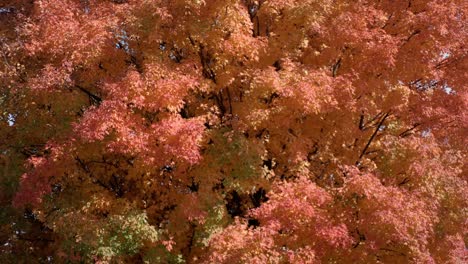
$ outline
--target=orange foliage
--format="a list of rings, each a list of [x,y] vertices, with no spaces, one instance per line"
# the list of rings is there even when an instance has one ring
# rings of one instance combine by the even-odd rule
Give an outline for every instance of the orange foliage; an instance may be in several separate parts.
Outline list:
[[[2,176],[1,203],[9,210],[0,216],[1,237],[0,262],[9,262],[25,248],[31,248],[27,254],[39,262],[162,263],[460,263],[467,261],[468,205],[467,163],[468,117],[466,0],[412,0],[406,1],[256,0],[173,0],[46,0],[28,1],[13,0],[0,5],[0,148]],[[29,222],[29,229],[16,226]],[[26,220],[20,215],[26,209]]]

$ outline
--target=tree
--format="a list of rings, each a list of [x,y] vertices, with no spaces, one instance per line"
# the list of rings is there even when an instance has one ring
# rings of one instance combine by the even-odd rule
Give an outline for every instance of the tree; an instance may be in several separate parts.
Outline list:
[[[467,60],[466,1],[454,0],[365,1],[293,0],[249,1],[42,0],[32,1],[10,0],[0,8],[1,34],[0,148],[2,176],[1,261],[12,262],[25,253],[28,262],[165,263],[461,263],[467,260],[468,203],[467,166]]]

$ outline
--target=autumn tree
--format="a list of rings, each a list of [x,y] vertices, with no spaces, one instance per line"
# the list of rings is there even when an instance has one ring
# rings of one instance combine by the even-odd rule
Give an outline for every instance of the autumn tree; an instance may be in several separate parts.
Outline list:
[[[467,261],[468,223],[467,147],[468,120],[466,0],[399,0],[395,1],[289,0],[173,0],[5,0],[0,5],[0,167],[1,171],[0,258],[2,263],[332,263],[463,263]]]

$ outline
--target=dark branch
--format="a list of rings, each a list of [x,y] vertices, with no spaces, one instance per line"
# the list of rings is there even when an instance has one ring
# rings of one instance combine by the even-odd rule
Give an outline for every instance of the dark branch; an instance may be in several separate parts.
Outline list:
[[[380,118],[383,114],[383,112],[379,112],[378,114],[373,117],[373,118],[366,122],[364,121],[364,117],[365,116],[361,115],[360,124],[359,126],[360,130],[365,130],[369,128],[368,125],[372,124],[372,123]]]
[[[232,116],[233,111],[232,106],[232,102],[230,92],[228,87],[226,87],[226,91],[228,99],[229,105],[229,112]]]
[[[422,124],[419,123],[414,124],[411,128],[410,128],[406,130],[399,134],[399,137],[405,137],[411,135],[411,132],[419,126]]]
[[[403,181],[398,184],[398,186],[401,186],[409,182],[410,180],[407,176]]]
[[[221,117],[225,115],[226,111],[226,107],[224,106],[223,97],[221,92],[217,92],[219,93],[213,95],[213,96],[220,111],[220,115]]]
[[[359,164],[359,163],[362,158],[366,153],[367,150],[376,136],[378,132],[382,126],[384,122],[386,119],[390,114],[391,113],[387,112],[380,121],[367,143],[361,153],[359,157],[358,161],[356,161],[356,165]]]
[[[364,116],[362,113],[360,116],[359,125],[359,129],[362,130],[364,129]]]
[[[96,105],[100,105],[101,101],[102,103],[102,98],[90,92],[90,91],[79,85],[75,85],[75,87],[79,89],[82,92],[89,96],[91,104]]]
[[[336,77],[339,69],[341,65],[342,58],[339,58],[336,63],[332,66],[332,76],[335,77]]]

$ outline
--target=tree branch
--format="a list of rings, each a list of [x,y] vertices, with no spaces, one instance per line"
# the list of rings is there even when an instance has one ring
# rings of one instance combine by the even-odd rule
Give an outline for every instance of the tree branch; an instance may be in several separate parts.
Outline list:
[[[420,123],[416,123],[413,125],[414,126],[406,130],[399,134],[399,137],[404,137],[409,136],[411,132],[419,126],[421,125]]]
[[[90,92],[90,91],[79,85],[75,85],[75,87],[79,89],[82,92],[89,96],[90,100],[90,103],[94,105],[100,105],[101,101],[102,103],[102,98]]]
[[[377,126],[367,143],[361,153],[359,157],[358,161],[356,161],[356,165],[358,165],[362,158],[366,153],[367,150],[376,136],[381,127],[386,119],[390,114],[391,113],[387,112],[380,121]]]

